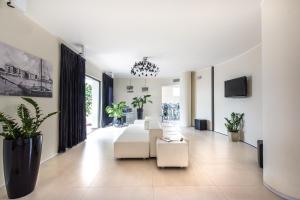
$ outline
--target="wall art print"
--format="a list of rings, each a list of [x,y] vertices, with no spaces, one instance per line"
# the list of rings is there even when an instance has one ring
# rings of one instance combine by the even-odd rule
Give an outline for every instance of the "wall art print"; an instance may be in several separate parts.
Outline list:
[[[52,67],[51,63],[41,58],[32,55],[22,51],[4,43],[0,42],[0,95],[11,96],[20,96],[43,97],[52,97],[53,84],[52,73]]]

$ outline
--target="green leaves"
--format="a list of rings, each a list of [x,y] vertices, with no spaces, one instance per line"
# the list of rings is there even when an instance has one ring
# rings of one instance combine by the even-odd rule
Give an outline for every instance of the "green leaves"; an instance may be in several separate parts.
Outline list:
[[[3,125],[3,131],[0,135],[8,139],[26,138],[30,138],[39,135],[40,133],[38,130],[41,124],[48,118],[56,114],[57,114],[57,112],[53,112],[43,117],[43,116],[37,102],[30,98],[22,97],[23,100],[30,104],[34,108],[35,112],[35,116],[33,118],[28,108],[24,104],[20,104],[17,108],[17,114],[20,119],[21,123],[22,124],[19,124],[15,122],[16,120],[0,112],[0,121]]]
[[[131,103],[134,108],[141,108],[142,106],[143,99],[140,97],[134,97],[132,103]]]
[[[126,107],[126,102],[124,101],[122,101],[118,103],[113,103],[112,106],[107,106],[105,109],[106,113],[110,116],[108,117],[112,117],[116,119],[120,118],[124,116],[124,110]]]
[[[33,119],[30,116],[30,112],[27,107],[23,104],[20,104],[17,109],[17,113],[18,115],[21,120],[22,124],[21,130],[22,134],[20,135],[30,135],[32,131],[33,126],[32,126],[34,122],[33,123]]]
[[[19,136],[21,135],[21,129],[15,121],[15,120],[4,114],[0,112],[0,123],[4,124],[2,126],[3,131],[0,135],[8,139],[15,139]]]
[[[91,114],[92,110],[92,86],[90,84],[86,83],[85,84],[85,100],[86,112],[86,116],[89,116]]]
[[[225,119],[227,123],[225,123],[225,126],[229,132],[239,132],[244,115],[244,113],[233,113],[235,112],[231,113],[231,117],[230,119],[226,118]]]
[[[143,108],[144,104],[148,103],[152,103],[152,101],[148,99],[149,97],[150,99],[151,95],[145,95],[142,97],[134,97],[132,103],[130,104],[132,104],[134,108],[139,108],[139,109]]]
[[[38,118],[41,117],[41,111],[38,105],[38,103],[33,100],[33,99],[25,97],[23,97],[21,98],[27,102],[27,103],[31,104],[34,108],[36,113],[36,117]]]

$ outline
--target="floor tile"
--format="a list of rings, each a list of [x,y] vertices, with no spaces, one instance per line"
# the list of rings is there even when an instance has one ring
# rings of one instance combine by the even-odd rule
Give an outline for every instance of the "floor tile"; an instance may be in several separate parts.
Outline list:
[[[189,187],[156,187],[154,190],[154,199],[157,200],[163,200],[167,199],[178,200],[201,200],[199,199],[208,200],[226,200],[222,192],[220,192],[216,189],[217,188],[212,186],[208,187],[193,187],[187,186]]]
[[[158,168],[156,165],[156,159],[124,159],[116,160],[113,156],[113,142],[123,129],[111,127],[110,128],[100,129],[89,135],[87,140],[81,144],[69,150],[65,153],[54,157],[41,165],[37,185],[35,190],[32,194],[20,199],[33,200],[56,200],[107,199],[116,200],[120,199],[141,200],[166,200],[192,200],[196,199],[213,200],[218,199],[223,200],[275,200],[280,199],[263,186],[262,177],[262,171],[257,165],[257,155],[256,149],[244,143],[231,143],[226,136],[208,131],[197,131],[191,128],[168,127],[167,133],[174,134],[182,133],[190,142],[190,162],[188,168]],[[3,186],[0,190],[0,199],[7,199],[5,188]]]
[[[136,200],[153,200],[153,195],[154,195],[152,187],[137,187],[139,188],[131,187],[105,187],[103,188],[95,188],[89,189],[83,198],[85,200]]]
[[[220,189],[227,198],[229,200],[279,200],[282,198],[280,198],[266,189],[264,186],[257,186],[251,187],[221,187]]]

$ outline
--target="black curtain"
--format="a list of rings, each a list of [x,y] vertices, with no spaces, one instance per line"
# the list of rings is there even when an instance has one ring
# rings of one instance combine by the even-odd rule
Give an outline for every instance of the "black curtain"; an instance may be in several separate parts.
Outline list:
[[[61,47],[60,90],[60,104],[59,127],[59,146],[58,153],[64,152],[66,148],[70,148],[86,139],[86,129],[85,106],[85,59],[80,56],[64,45],[62,43]]]
[[[108,75],[104,73],[103,74],[102,79],[103,85],[102,108],[102,127],[104,127],[111,123],[113,119],[114,118],[110,118],[105,111],[105,108],[113,103],[113,79]]]

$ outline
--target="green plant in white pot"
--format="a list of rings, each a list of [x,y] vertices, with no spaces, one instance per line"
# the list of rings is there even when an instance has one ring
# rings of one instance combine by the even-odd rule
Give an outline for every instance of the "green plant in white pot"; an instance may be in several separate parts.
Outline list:
[[[231,138],[231,139],[233,142],[240,141],[240,132],[242,121],[243,121],[244,113],[233,113],[235,112],[231,113],[230,119],[226,118],[225,117],[226,122],[225,125],[227,129],[229,138]]]

